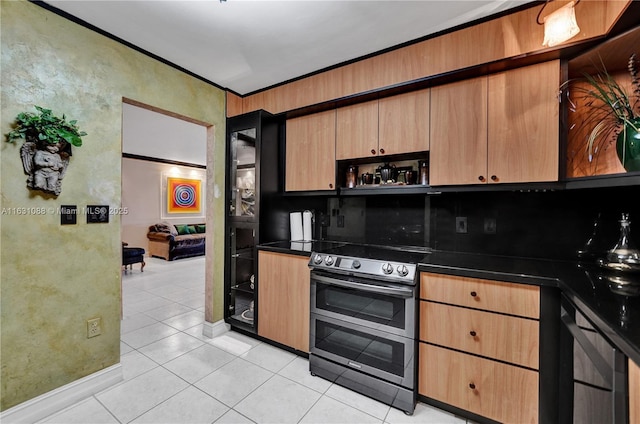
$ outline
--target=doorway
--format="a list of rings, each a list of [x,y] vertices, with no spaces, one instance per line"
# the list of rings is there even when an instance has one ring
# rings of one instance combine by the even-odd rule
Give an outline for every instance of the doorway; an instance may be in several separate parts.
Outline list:
[[[144,248],[147,267],[142,271],[139,265],[121,275],[124,280],[136,273],[142,275],[153,270],[148,268],[153,261],[165,270],[176,264],[173,268],[184,267],[186,261],[205,268],[205,260],[190,261],[178,259],[170,262],[150,256],[149,242],[147,235],[150,227],[162,223],[168,223],[177,226],[188,225],[206,232],[207,200],[207,144],[213,136],[213,126],[161,109],[128,99],[123,99],[122,112],[122,161],[121,166],[122,188],[121,240],[130,246]],[[196,208],[184,198],[174,209],[169,208],[171,198],[170,190],[177,187],[168,185],[173,181],[184,181],[192,183],[190,194],[198,200]],[[207,310],[213,307],[204,299],[211,296],[203,294],[203,303]],[[202,286],[210,284],[211,279],[203,277]],[[205,293],[211,293],[211,287],[205,287]],[[198,251],[189,251],[188,254],[199,255]]]

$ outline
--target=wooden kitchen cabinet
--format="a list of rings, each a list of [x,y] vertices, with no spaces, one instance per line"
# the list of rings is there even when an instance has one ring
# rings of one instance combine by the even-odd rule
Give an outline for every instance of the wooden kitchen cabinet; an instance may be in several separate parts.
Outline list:
[[[629,423],[640,423],[640,365],[636,364],[632,360],[628,360],[629,396]]]
[[[422,395],[444,403],[497,421],[509,423],[538,423],[539,399],[539,385],[540,287],[475,278],[429,273],[420,273],[419,369],[418,392]]]
[[[419,351],[420,359],[419,390],[422,395],[447,403],[451,405],[500,422],[521,424],[538,422],[538,373],[531,370],[512,366],[498,362],[457,352],[427,344],[421,342]]]
[[[539,363],[539,326],[538,321],[463,308],[458,308],[431,302],[421,302],[420,313],[420,339],[466,352],[536,369]]]
[[[302,191],[335,190],[335,167],[336,153],[335,149],[336,133],[336,114],[335,109],[319,113],[286,120],[286,158],[285,191]]]
[[[336,109],[337,110],[336,149],[336,159],[341,160],[429,151],[429,123],[430,89],[425,89]]]
[[[488,76],[489,103],[488,112],[488,170],[490,183],[537,182],[557,181],[559,173],[559,105],[558,91],[560,76],[560,62],[556,60]]]
[[[560,76],[559,60],[556,60],[491,75],[462,81],[433,88],[431,93],[430,158],[430,185],[454,185],[541,182],[558,181],[559,164],[559,104],[557,96]]]
[[[429,124],[430,88],[384,98],[379,100],[379,121],[378,125],[379,133],[378,145],[380,154],[389,155],[427,151],[429,150]]]
[[[376,100],[340,108],[337,109],[336,122],[336,159],[339,160],[377,156],[379,154],[378,147],[378,101]]]
[[[540,318],[540,289],[536,286],[483,279],[431,273],[421,273],[420,299],[457,305],[470,308],[486,310],[506,314],[532,318]]]
[[[432,106],[430,112],[431,116],[430,135],[431,144],[430,151],[430,174],[429,179],[430,185],[475,184],[484,182],[479,179],[487,174],[487,163],[486,159],[487,145],[487,77],[480,77],[432,88],[431,96]]]
[[[304,352],[309,352],[310,292],[310,271],[308,267],[308,257],[265,251],[260,250],[258,254],[258,335]]]

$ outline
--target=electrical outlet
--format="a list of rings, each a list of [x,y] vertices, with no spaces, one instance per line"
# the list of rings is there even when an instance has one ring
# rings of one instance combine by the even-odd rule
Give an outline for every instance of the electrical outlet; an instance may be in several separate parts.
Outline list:
[[[496,232],[496,228],[497,224],[495,218],[485,218],[484,221],[484,233],[487,234],[495,234]]]
[[[99,318],[95,318],[87,320],[87,338],[90,338],[101,335],[101,318],[97,317]]]
[[[344,215],[338,215],[337,218],[337,227],[341,228],[344,227],[345,224],[344,219],[345,218]]]

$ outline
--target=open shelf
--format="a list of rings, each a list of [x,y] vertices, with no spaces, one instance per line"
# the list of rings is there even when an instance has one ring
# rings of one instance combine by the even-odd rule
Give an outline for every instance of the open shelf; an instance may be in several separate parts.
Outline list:
[[[253,294],[255,289],[251,288],[251,282],[247,281],[231,286],[231,290],[243,292],[249,294]]]
[[[603,64],[609,72],[626,71],[629,58],[633,53],[640,54],[640,25],[599,45],[569,61],[568,66],[569,78],[578,78],[583,77],[584,73],[593,74],[602,70]]]

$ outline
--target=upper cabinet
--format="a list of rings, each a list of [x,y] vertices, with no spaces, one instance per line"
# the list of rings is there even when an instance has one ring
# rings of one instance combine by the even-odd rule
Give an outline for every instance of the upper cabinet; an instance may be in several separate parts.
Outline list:
[[[560,62],[556,60],[492,75],[488,79],[488,167],[489,181],[500,183],[525,182],[544,182],[557,181],[559,174],[559,107],[558,90],[560,78]]]
[[[338,160],[376,156],[380,154],[385,154],[384,152],[380,153],[378,141],[378,101],[376,100],[337,109],[336,124],[336,159]]]
[[[420,152],[429,150],[429,123],[430,89],[425,89],[385,98],[379,100],[379,121],[378,125],[379,133],[379,146],[380,154],[392,155],[404,153]]]
[[[557,60],[432,88],[430,139],[430,185],[443,185],[546,182],[558,181],[559,159],[559,110],[558,93],[560,70],[560,64]]]
[[[487,77],[481,77],[436,87],[432,89],[431,97],[432,101],[430,135],[431,140],[429,181],[431,185],[475,184],[484,182],[487,172]]]
[[[336,132],[336,110],[332,110],[287,120],[286,125],[286,158],[285,191],[302,191],[335,190],[335,168],[336,152],[335,148]]]
[[[429,151],[429,103],[430,89],[425,89],[376,100],[337,109],[336,140],[336,159],[340,160],[392,155],[425,151]]]

